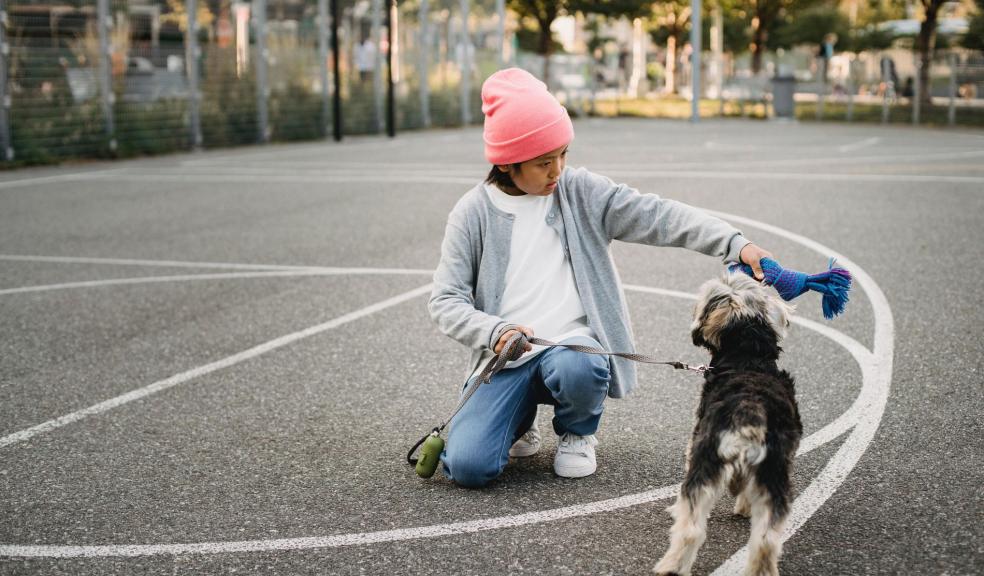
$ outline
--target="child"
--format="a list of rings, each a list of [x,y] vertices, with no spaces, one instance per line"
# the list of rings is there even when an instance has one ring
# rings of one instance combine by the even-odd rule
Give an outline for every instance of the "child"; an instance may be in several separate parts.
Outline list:
[[[685,248],[751,265],[757,278],[763,278],[759,260],[771,254],[752,244],[730,225],[685,204],[638,192],[581,168],[565,169],[567,149],[575,134],[567,113],[541,82],[523,70],[511,68],[494,73],[482,86],[485,156],[493,166],[487,179],[460,199],[449,217],[428,310],[441,331],[472,349],[467,389],[485,364],[516,331],[557,342],[576,343],[618,351],[634,350],[627,306],[609,249],[612,240]],[[539,434],[534,426],[538,403],[554,405],[553,429],[560,437],[553,467],[558,476],[576,478],[596,472],[595,437],[606,396],[621,398],[636,386],[636,368],[630,360],[527,345],[525,353],[480,387],[452,421],[446,449],[442,456],[445,474],[460,486],[482,487],[501,473],[510,456],[528,456],[539,450]]]

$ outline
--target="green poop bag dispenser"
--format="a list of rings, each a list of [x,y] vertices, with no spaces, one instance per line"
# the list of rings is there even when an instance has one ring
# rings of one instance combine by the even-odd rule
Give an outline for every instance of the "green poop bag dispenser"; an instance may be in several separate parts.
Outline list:
[[[435,429],[426,439],[421,446],[419,457],[415,467],[416,474],[423,478],[429,478],[433,476],[440,460],[440,456],[446,444]]]

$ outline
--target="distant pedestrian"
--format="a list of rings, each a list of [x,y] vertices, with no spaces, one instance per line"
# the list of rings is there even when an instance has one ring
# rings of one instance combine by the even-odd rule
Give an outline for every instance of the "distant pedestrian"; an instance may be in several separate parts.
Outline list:
[[[826,33],[818,49],[817,56],[820,62],[820,72],[823,82],[826,83],[828,79],[829,67],[830,61],[834,54],[834,48],[838,38],[836,34],[832,33]]]
[[[567,112],[540,81],[521,69],[511,68],[494,73],[482,86],[485,156],[492,166],[487,178],[463,195],[449,216],[429,306],[431,315],[441,331],[473,350],[464,389],[475,385],[478,371],[517,332],[559,342],[576,343],[620,351],[635,349],[625,297],[609,248],[613,240],[660,246],[683,247],[730,261],[750,264],[761,279],[760,259],[772,255],[751,243],[733,226],[685,204],[638,191],[585,169],[566,168],[567,149],[575,134]],[[537,452],[541,439],[535,424],[538,403],[554,405],[553,429],[560,438],[553,470],[562,477],[583,477],[596,472],[595,439],[606,397],[622,398],[636,386],[635,366],[628,360],[527,345],[526,352],[478,389],[452,421],[446,449],[442,456],[445,474],[461,486],[482,487],[501,473],[511,456],[527,456]]]
[[[371,80],[374,74],[376,66],[377,52],[375,45],[367,35],[360,44],[356,46],[355,55],[355,61],[356,67],[359,73],[360,81],[365,82]]]

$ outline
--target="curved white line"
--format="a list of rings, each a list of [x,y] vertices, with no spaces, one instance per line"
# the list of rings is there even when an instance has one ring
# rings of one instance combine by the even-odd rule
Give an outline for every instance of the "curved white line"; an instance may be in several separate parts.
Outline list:
[[[858,421],[851,433],[828,463],[795,500],[781,538],[784,543],[812,516],[846,479],[872,441],[883,416],[890,390],[894,347],[894,320],[887,298],[871,277],[861,268],[846,257],[812,240],[777,227],[730,214],[708,211],[723,218],[788,238],[825,255],[834,257],[849,270],[867,295],[872,306],[875,319],[875,328],[871,362],[862,366],[864,385],[851,410],[856,410]],[[748,550],[747,544],[715,570],[712,576],[740,574],[747,562]]]
[[[285,539],[148,545],[63,546],[53,545],[0,545],[0,556],[37,557],[79,557],[134,556],[168,554],[210,554],[232,552],[307,549],[379,543],[482,531],[540,523],[610,511],[673,497],[679,489],[679,484],[645,492],[573,506],[502,517],[455,523],[374,532]],[[795,316],[793,321],[826,336],[846,348],[860,365],[870,361],[870,353],[857,341],[833,329]],[[841,434],[854,423],[843,416],[803,440],[797,455],[803,455]],[[679,291],[634,285],[625,285],[628,290],[694,300],[697,295]]]
[[[875,352],[869,357],[867,351],[861,344],[834,330],[803,319],[799,323],[809,328],[821,327],[824,335],[842,337],[861,366],[865,384],[858,398],[847,413],[803,441],[798,454],[805,453],[832,439],[853,423],[850,414],[860,413],[861,424],[865,424],[865,433],[859,436],[860,423],[821,473],[795,502],[783,540],[788,539],[838,487],[867,447],[883,413],[890,383],[893,324],[887,301],[872,279],[848,259],[813,241],[782,229],[748,219],[713,211],[718,216],[768,231],[801,243],[827,256],[833,255],[850,268],[872,302],[876,317]],[[612,510],[670,497],[676,493],[677,485],[656,490],[598,502],[520,515],[451,524],[368,533],[296,539],[238,542],[119,546],[34,546],[0,545],[0,555],[17,556],[91,556],[196,553],[250,550],[314,548],[411,539],[516,526]],[[742,553],[747,554],[747,549],[742,549],[715,572],[731,574],[743,562]],[[653,288],[642,291],[694,298],[690,294]]]
[[[186,371],[88,407],[42,423],[0,438],[0,448],[27,440],[35,436],[64,426],[93,415],[102,413],[122,405],[157,393],[198,377],[239,363],[300,340],[334,328],[430,292],[432,285],[428,284],[318,325],[274,339],[220,360]]]
[[[0,545],[0,556],[68,558],[72,557],[139,556],[169,554],[211,554],[233,552],[246,552],[324,548],[371,544],[478,532],[571,518],[615,510],[671,497],[677,492],[679,484],[649,491],[596,502],[537,512],[448,524],[370,532],[317,537],[307,537],[287,539],[152,545],[58,546]]]

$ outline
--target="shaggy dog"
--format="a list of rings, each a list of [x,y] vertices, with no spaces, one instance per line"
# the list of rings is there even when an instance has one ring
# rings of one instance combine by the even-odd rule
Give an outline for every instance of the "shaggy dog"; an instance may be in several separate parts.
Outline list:
[[[789,509],[791,465],[802,433],[792,376],[777,367],[781,341],[793,309],[769,289],[740,272],[703,284],[695,308],[691,334],[695,345],[707,348],[712,355],[710,371],[706,375],[696,416],[697,422],[687,448],[685,477],[677,501],[667,509],[675,520],[670,532],[670,547],[655,568],[655,573],[688,575],[706,535],[707,517],[726,485],[736,498],[734,513],[751,517],[751,531],[746,575],[777,575],[781,544],[780,535]]]

